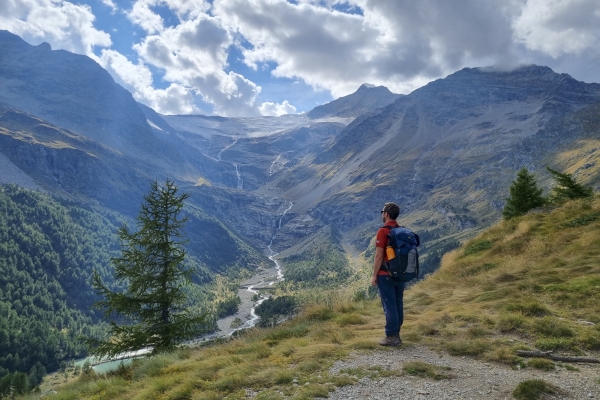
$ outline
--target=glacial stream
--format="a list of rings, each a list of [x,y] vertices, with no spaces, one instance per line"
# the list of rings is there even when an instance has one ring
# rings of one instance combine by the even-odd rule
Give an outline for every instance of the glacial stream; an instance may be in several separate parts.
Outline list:
[[[204,341],[220,337],[228,337],[238,331],[254,327],[258,322],[260,318],[256,313],[256,308],[270,297],[260,293],[260,290],[271,290],[274,284],[284,280],[284,275],[279,261],[275,258],[278,254],[272,248],[274,238],[282,227],[283,220],[288,211],[292,210],[293,204],[290,200],[289,205],[280,216],[275,230],[267,247],[270,253],[268,257],[274,264],[273,268],[259,272],[243,284],[238,291],[241,303],[236,314],[218,320],[217,325],[219,330],[187,342],[188,345],[194,345]],[[122,354],[110,360],[100,361],[90,357],[77,362],[83,364],[85,360],[90,360],[96,372],[105,373],[118,368],[121,362],[129,363],[133,359],[151,351],[148,347],[135,353]],[[237,164],[233,163],[238,180],[237,189],[243,189],[243,181]],[[217,160],[222,161],[221,156],[224,151],[236,144],[237,139],[217,153]],[[271,175],[273,167],[281,155],[272,163],[269,173]],[[239,326],[234,326],[237,319]]]
[[[284,276],[282,270],[281,265],[275,257],[278,254],[272,248],[273,241],[277,232],[281,229],[283,219],[288,211],[294,206],[290,200],[289,206],[285,209],[280,218],[276,230],[271,239],[268,248],[270,254],[268,258],[275,264],[275,270],[276,274],[273,274],[272,269],[266,272],[261,272],[250,279],[246,290],[247,294],[240,292],[240,298],[242,303],[239,308],[241,310],[233,317],[242,319],[240,315],[250,307],[249,316],[251,317],[245,321],[242,325],[236,328],[221,326],[219,322],[223,321],[225,326],[231,317],[218,321],[218,323],[222,336],[230,336],[237,331],[253,327],[257,324],[260,318],[255,311],[257,307],[265,301],[268,297],[259,293],[261,289],[266,290],[270,289],[276,283],[284,280]],[[259,297],[258,301],[254,302],[255,295]],[[231,331],[225,334],[222,333],[222,332]]]

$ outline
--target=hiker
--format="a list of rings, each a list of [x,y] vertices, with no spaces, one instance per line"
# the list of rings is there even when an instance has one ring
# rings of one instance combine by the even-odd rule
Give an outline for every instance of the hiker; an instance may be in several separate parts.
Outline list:
[[[384,262],[388,261],[386,253],[386,248],[388,244],[388,235],[391,229],[386,226],[393,227],[398,227],[396,220],[399,217],[400,209],[398,205],[391,202],[386,202],[380,215],[385,226],[380,228],[377,233],[376,240],[376,250],[374,259],[373,272],[371,283],[372,287],[377,285],[386,319],[385,332],[386,337],[378,343],[383,346],[397,346],[401,344],[400,333],[400,329],[403,322],[403,296],[405,285],[404,281],[392,279],[386,269]]]

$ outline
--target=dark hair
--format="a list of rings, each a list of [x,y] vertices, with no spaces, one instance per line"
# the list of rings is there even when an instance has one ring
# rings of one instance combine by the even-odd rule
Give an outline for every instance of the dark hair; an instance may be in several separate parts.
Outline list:
[[[400,213],[400,207],[396,204],[392,202],[386,202],[384,206],[383,211],[387,212],[389,217],[395,221],[398,217]]]

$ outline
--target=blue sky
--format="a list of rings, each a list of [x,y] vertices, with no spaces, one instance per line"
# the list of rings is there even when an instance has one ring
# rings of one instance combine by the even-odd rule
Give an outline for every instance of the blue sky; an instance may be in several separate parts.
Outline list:
[[[0,5],[0,29],[7,29],[35,45],[45,41],[55,49],[63,49],[92,57],[141,102],[164,114],[211,114],[227,116],[251,116],[306,112],[318,105],[353,92],[363,83],[382,85],[397,93],[407,93],[431,81],[466,67],[493,66],[504,70],[530,63],[545,65],[587,82],[600,82],[600,1],[591,0],[375,0],[1,0]]]

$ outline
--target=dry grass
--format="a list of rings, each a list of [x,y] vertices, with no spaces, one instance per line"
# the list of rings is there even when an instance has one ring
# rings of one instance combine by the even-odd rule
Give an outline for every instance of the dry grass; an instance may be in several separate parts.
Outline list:
[[[405,323],[401,331],[405,345],[419,343],[454,354],[480,358],[497,362],[524,366],[523,360],[516,356],[516,349],[534,348],[579,353],[600,349],[600,330],[597,325],[581,324],[581,320],[600,324],[600,312],[597,306],[600,296],[600,220],[592,220],[569,227],[568,223],[591,213],[600,211],[600,198],[590,201],[579,201],[568,204],[548,214],[538,214],[500,223],[443,258],[441,270],[408,289],[405,295]],[[229,342],[160,356],[134,363],[130,370],[108,376],[79,379],[48,399],[197,399],[246,398],[246,390],[259,392],[257,399],[305,398],[324,397],[337,386],[352,384],[363,376],[378,377],[401,372],[370,369],[349,371],[333,377],[329,371],[334,362],[353,353],[375,349],[383,331],[384,320],[379,299],[356,298],[356,285],[334,293],[311,293],[304,296],[305,309],[298,317],[272,329],[254,329]],[[443,378],[446,373],[429,365],[408,365],[404,373],[424,374],[433,379]],[[528,390],[551,390],[535,383],[522,385],[519,396],[527,396]],[[529,361],[529,367],[551,368],[546,361]]]
[[[423,342],[444,348],[454,354],[476,355],[489,359],[515,361],[515,357],[497,356],[503,345],[496,338],[501,335],[509,335],[517,344],[544,349],[578,352],[600,349],[599,330],[576,321],[581,320],[600,323],[600,315],[597,306],[600,295],[600,239],[600,220],[586,217],[600,211],[600,198],[571,202],[549,214],[536,214],[500,223],[444,257],[440,270],[407,292],[405,303],[407,308],[404,330],[419,333]],[[438,338],[445,338],[443,345]]]

